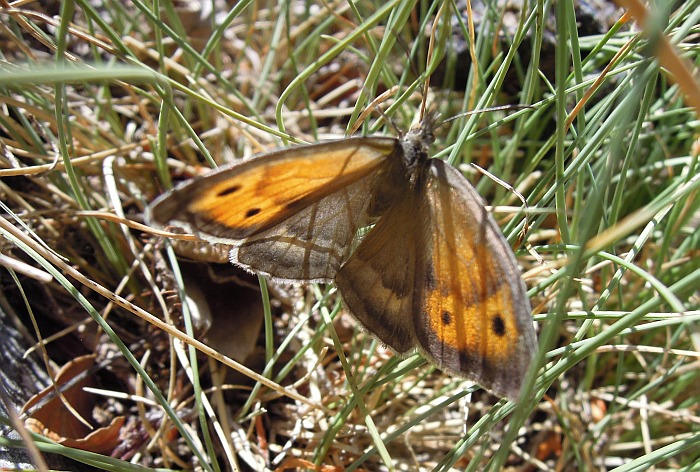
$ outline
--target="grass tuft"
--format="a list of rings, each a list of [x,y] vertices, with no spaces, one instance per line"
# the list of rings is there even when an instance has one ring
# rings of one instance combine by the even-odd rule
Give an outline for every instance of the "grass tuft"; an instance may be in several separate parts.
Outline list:
[[[38,451],[58,453],[105,470],[198,468],[204,470],[362,469],[369,470],[530,470],[696,470],[699,465],[700,343],[700,213],[698,155],[697,3],[684,1],[659,11],[630,2],[631,18],[616,9],[600,11],[596,31],[577,29],[581,14],[564,1],[549,9],[540,2],[514,14],[473,0],[471,18],[449,2],[238,2],[227,11],[216,1],[214,10],[189,11],[187,2],[110,2],[108,6],[66,1],[55,11],[36,3],[0,8],[0,140],[1,248],[3,310],[30,328],[34,349],[45,353],[52,369],[86,352],[97,354],[103,369],[97,403],[109,420],[122,413],[130,420],[114,457],[58,445],[39,435],[32,437]],[[138,226],[147,203],[179,181],[214,166],[279,146],[343,137],[348,130],[393,135],[417,121],[426,80],[428,101],[446,117],[501,104],[522,104],[532,108],[469,114],[440,127],[433,153],[462,169],[488,203],[521,262],[539,329],[539,370],[529,381],[523,401],[516,405],[496,398],[466,382],[443,374],[417,356],[400,359],[355,325],[332,286],[277,286],[237,272],[230,266],[192,264],[177,258],[169,243]],[[527,201],[470,166],[471,161],[513,187]],[[0,446],[19,445],[0,437]]]

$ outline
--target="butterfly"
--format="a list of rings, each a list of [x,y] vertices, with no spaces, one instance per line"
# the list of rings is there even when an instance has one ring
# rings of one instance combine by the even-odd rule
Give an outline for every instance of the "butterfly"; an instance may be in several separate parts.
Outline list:
[[[428,157],[437,117],[430,113],[421,123],[399,138],[377,136],[348,138],[276,150],[225,166],[189,181],[156,199],[147,210],[147,221],[158,227],[175,226],[208,242],[230,246],[230,261],[235,265],[278,281],[335,283],[346,308],[363,327],[400,356],[418,351],[443,371],[475,382],[499,396],[515,400],[537,347],[530,306],[514,254],[474,188],[460,172],[442,160]],[[358,237],[359,230],[370,227],[363,237]]]

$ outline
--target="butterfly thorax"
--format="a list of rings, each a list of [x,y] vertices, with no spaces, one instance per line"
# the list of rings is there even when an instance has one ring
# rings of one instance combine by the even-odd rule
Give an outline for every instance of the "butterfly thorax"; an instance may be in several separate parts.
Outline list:
[[[435,140],[434,130],[436,121],[438,117],[437,114],[430,113],[419,124],[411,128],[411,130],[398,140],[398,146],[401,150],[401,154],[403,166],[403,170],[410,183],[410,188],[415,189],[422,189],[430,167],[429,148]]]
[[[434,123],[433,119],[425,119],[419,125],[412,128],[406,135],[399,139],[399,143],[402,148],[404,165],[410,170],[417,165],[428,160],[428,153],[430,145],[435,141],[434,128]]]

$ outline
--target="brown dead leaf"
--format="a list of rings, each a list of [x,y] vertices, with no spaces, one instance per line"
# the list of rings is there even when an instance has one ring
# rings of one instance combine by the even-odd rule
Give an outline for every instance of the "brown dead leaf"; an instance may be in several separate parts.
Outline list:
[[[60,388],[85,373],[94,366],[95,355],[87,355],[76,358],[64,365],[58,373],[54,385],[48,387],[32,397],[22,408],[22,413],[29,413],[25,423],[28,429],[66,446],[103,454],[109,454],[119,443],[119,434],[125,420],[123,416],[114,418],[108,426],[95,429],[88,424],[96,398],[95,396],[85,392],[84,388],[96,385],[96,380],[92,374],[85,375],[60,393],[63,399],[57,394],[56,387]]]

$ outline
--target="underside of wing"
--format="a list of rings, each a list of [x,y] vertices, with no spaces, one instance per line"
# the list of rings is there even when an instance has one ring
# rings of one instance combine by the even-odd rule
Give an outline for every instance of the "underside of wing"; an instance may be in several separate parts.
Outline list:
[[[423,243],[429,256],[422,260],[423,264],[418,273],[426,289],[420,292],[422,312],[415,315],[416,333],[425,354],[444,370],[470,379],[501,396],[516,399],[524,376],[537,347],[532,321],[530,306],[514,255],[498,227],[481,202],[480,196],[457,170],[437,159],[432,159],[425,189],[431,215],[429,221],[431,226],[424,228]]]

